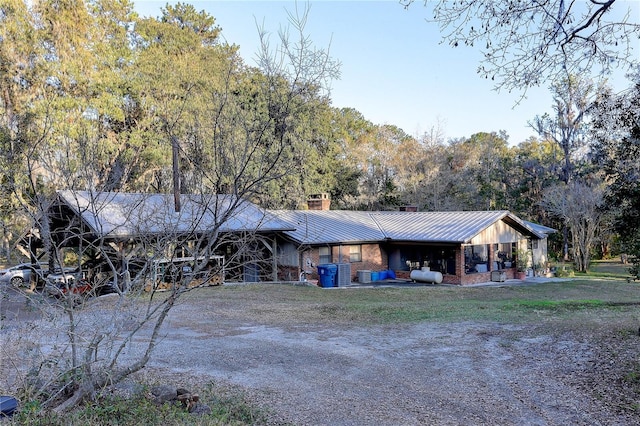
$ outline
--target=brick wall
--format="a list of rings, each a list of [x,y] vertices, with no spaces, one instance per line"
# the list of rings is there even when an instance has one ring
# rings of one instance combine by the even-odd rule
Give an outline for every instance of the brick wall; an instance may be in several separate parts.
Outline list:
[[[462,279],[462,285],[468,285],[482,283],[491,281],[491,272],[483,272],[480,273],[465,274]]]
[[[388,260],[387,255],[378,244],[361,244],[362,262],[349,262],[349,256],[348,247],[343,246],[341,251],[338,246],[332,246],[331,252],[332,258],[331,263],[349,263],[351,267],[351,281],[357,281],[357,271],[362,270],[366,270],[377,271],[386,270],[388,266]],[[456,275],[443,274],[443,283],[448,284],[467,285],[491,281],[491,271],[484,273],[480,273],[466,274],[464,268],[464,253],[461,248],[457,248],[455,253],[456,263]],[[306,278],[318,280],[317,267],[319,263],[319,253],[317,248],[313,248],[304,252],[302,257],[304,262],[307,258],[311,260],[313,266],[303,265],[303,269],[312,272]],[[406,279],[410,278],[410,271],[395,271],[397,278]],[[516,274],[515,268],[505,269],[507,279],[511,279],[515,278]],[[288,271],[288,275],[293,275],[293,271]]]
[[[307,205],[309,210],[330,210],[330,203],[331,201],[327,193],[317,194],[311,195],[307,201]]]
[[[357,271],[362,270],[370,270],[375,271],[386,270],[388,266],[387,254],[381,249],[379,244],[361,244],[361,262],[350,262],[348,248],[343,246],[341,251],[339,246],[332,247],[332,255],[335,263],[349,263],[351,267],[351,280],[355,282],[357,275]],[[342,252],[342,256],[340,256],[340,252]]]
[[[351,280],[354,282],[357,276],[357,271],[362,270],[370,270],[375,271],[386,270],[388,266],[387,254],[382,250],[378,244],[361,244],[362,261],[358,262],[350,262],[349,255],[349,250],[347,246],[343,246],[341,251],[339,246],[331,246],[331,263],[348,263],[351,267]],[[317,248],[313,248],[303,253],[303,259],[309,258],[314,266],[310,267],[304,266],[307,271],[313,270],[311,276],[314,279],[318,279],[317,266],[319,263],[319,252]]]

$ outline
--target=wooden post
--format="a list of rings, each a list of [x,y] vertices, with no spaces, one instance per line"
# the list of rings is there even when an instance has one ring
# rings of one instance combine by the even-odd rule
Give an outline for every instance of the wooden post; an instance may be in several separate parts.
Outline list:
[[[273,261],[272,268],[273,266],[272,276],[272,280],[275,282],[279,281],[278,280],[278,270],[277,253],[277,249],[276,238],[274,237],[272,241],[272,257]]]

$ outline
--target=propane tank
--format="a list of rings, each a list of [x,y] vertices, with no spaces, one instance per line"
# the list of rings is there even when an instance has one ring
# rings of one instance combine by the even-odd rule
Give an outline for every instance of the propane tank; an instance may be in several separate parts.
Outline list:
[[[423,267],[419,270],[415,270],[411,271],[410,275],[410,279],[414,281],[424,282],[428,282],[438,284],[442,283],[443,277],[441,273],[436,271],[430,271],[430,267]]]

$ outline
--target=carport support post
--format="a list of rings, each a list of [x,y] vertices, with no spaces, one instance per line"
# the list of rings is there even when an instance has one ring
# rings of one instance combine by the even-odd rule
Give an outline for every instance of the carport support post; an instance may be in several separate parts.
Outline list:
[[[272,280],[275,282],[279,281],[278,280],[278,274],[277,253],[277,247],[276,240],[274,237],[272,240],[272,257],[273,261],[272,268]]]
[[[531,250],[532,269],[533,273],[533,277],[537,276],[536,275],[536,269],[534,255],[534,253],[533,244]]]
[[[464,250],[464,245],[460,245],[455,249],[456,257],[456,272],[458,284],[463,285],[467,283],[465,281],[466,273]]]

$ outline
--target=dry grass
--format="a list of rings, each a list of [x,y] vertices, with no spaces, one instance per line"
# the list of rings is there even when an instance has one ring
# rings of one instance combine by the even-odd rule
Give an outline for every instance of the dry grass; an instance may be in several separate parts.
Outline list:
[[[477,287],[428,286],[405,288],[348,288],[326,289],[285,285],[247,285],[200,289],[187,296],[182,303],[199,304],[215,309],[217,315],[222,317],[237,318],[240,311],[245,319],[259,322],[322,326],[334,323],[357,325],[416,322],[421,321],[488,321],[504,323],[539,321],[541,316],[548,320],[590,323],[592,317],[614,316],[625,317],[634,313],[640,303],[640,284],[623,281],[600,280],[588,279],[519,286],[505,285],[501,286]]]

